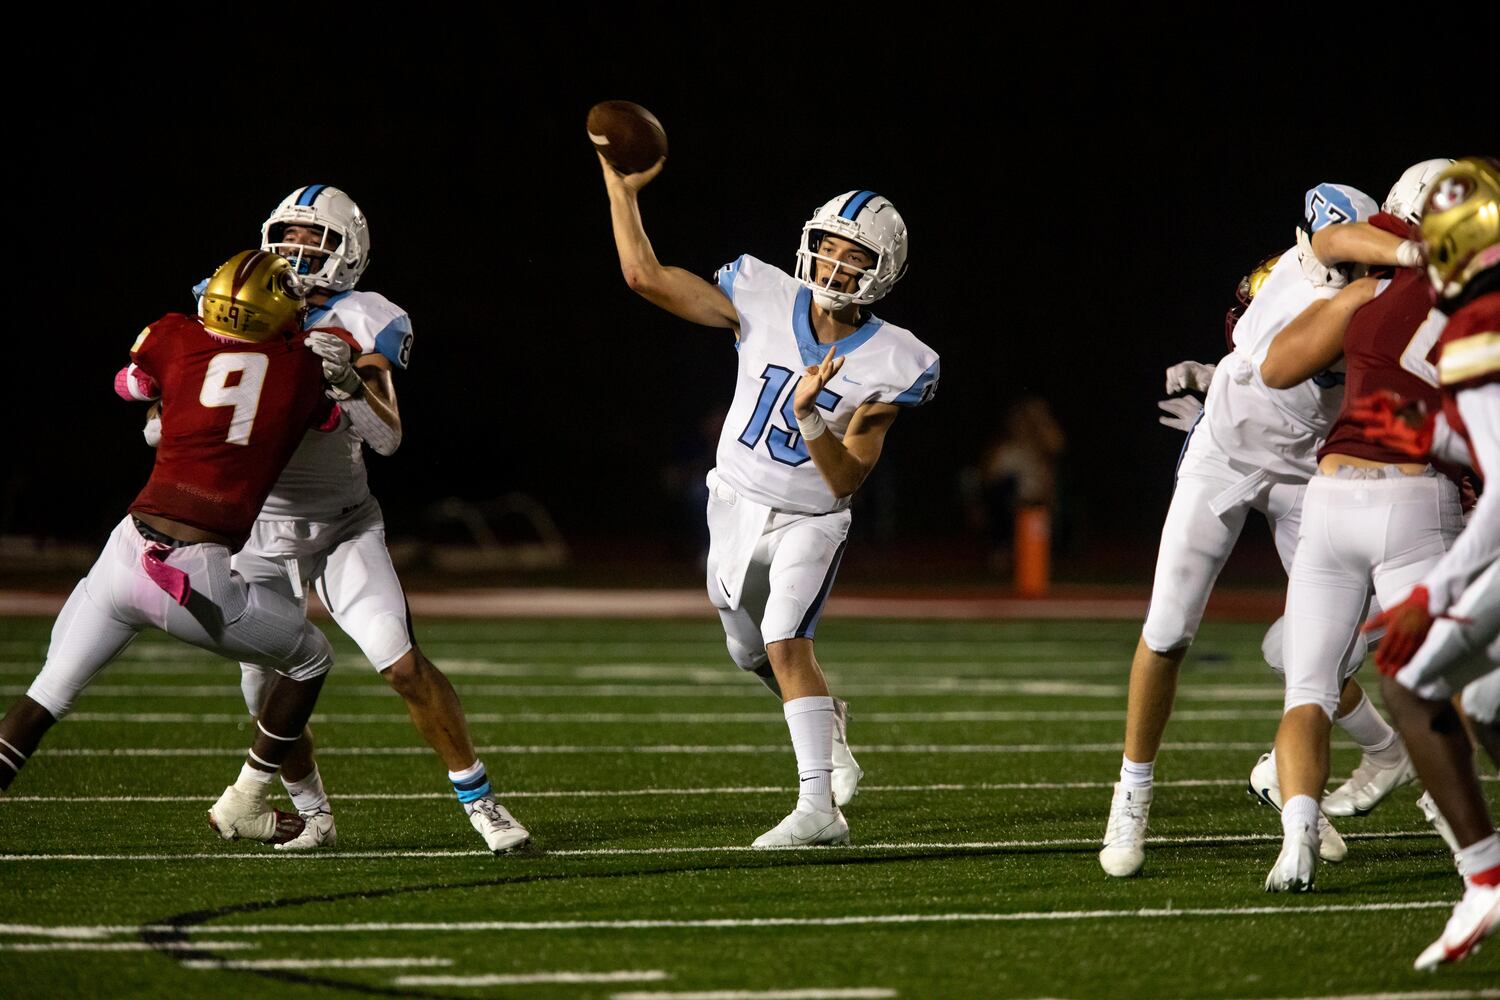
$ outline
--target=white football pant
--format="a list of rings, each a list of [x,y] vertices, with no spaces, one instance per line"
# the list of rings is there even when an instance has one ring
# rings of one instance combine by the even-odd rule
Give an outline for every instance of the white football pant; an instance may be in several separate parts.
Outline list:
[[[1367,616],[1372,593],[1385,608],[1399,604],[1447,550],[1463,526],[1458,489],[1451,481],[1429,470],[1426,475],[1406,476],[1390,469],[1344,469],[1336,476],[1317,475],[1309,485],[1303,507],[1301,536],[1290,575],[1286,608],[1286,678],[1285,711],[1306,704],[1317,704],[1332,718],[1335,713],[1342,684],[1340,665],[1346,662]]]
[[[181,606],[148,576],[141,563],[147,544],[128,515],[115,529],[86,578],[76,586],[55,623],[45,664],[26,694],[60,720],[93,678],[145,628],[156,628],[200,648],[234,660],[254,659],[298,681],[324,674],[332,665],[332,650],[325,636],[308,622],[298,606],[269,589],[253,585],[231,572],[229,548],[219,544],[201,543],[174,548],[162,556],[163,563],[187,574],[192,591],[186,606]]]
[[[377,671],[385,670],[408,652],[414,644],[405,595],[387,550],[382,512],[372,496],[346,515],[327,521],[261,519],[256,522],[248,542],[234,558],[233,568],[251,582],[271,589],[302,608],[305,616],[307,588],[313,587],[339,627],[354,640]],[[247,708],[255,714],[269,677],[269,668],[263,663],[243,662],[241,682]]]
[[[749,502],[716,476],[710,476],[707,512],[710,540],[706,579],[709,598],[719,612],[731,658],[741,669],[754,671],[768,664],[766,645],[790,638],[813,638],[840,563],[852,519],[848,509],[819,515],[759,509],[765,515],[760,531],[739,530],[745,522],[735,523]],[[726,571],[730,565],[744,566],[743,575]]]

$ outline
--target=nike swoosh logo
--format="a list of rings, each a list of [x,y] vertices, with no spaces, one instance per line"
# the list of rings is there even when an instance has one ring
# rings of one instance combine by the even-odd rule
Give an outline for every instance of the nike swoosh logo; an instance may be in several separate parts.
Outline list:
[[[862,383],[849,377],[846,375],[841,376],[843,381],[851,383],[857,385],[861,385]]]
[[[609,145],[609,141],[607,136],[600,135],[590,132],[588,133],[589,137],[594,144],[602,146]]]
[[[727,587],[723,582],[721,578],[716,577],[726,597],[732,600],[732,595]]]

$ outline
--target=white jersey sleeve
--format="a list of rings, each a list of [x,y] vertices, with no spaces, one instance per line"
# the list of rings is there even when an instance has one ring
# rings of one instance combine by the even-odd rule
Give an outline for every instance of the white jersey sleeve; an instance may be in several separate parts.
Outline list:
[[[310,309],[305,326],[310,327],[340,327],[352,333],[363,353],[380,353],[396,368],[404,371],[409,364],[413,336],[410,318],[406,311],[378,293],[353,290],[333,296],[325,303]]]
[[[739,318],[738,371],[735,394],[721,434],[717,455],[719,474],[738,492],[775,509],[821,514],[847,506],[847,498],[835,498],[810,457],[791,408],[795,389],[807,367],[820,363],[830,345],[818,343],[810,319],[811,291],[780,269],[744,255],[717,272],[717,283],[734,305]],[[857,408],[872,401],[910,407],[928,402],[935,392],[940,372],[939,356],[908,331],[871,316],[857,330],[836,342],[838,354],[846,359],[842,370],[818,397],[817,405],[830,431],[841,441]]]

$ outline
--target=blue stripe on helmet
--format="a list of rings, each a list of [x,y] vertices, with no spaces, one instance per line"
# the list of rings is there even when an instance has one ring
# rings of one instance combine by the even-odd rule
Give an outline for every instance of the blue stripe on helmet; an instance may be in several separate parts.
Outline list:
[[[305,188],[297,201],[297,205],[302,206],[311,206],[317,196],[327,185],[321,184],[315,184]]]
[[[863,190],[853,195],[845,204],[839,215],[842,219],[854,220],[859,212],[876,195],[874,191]]]

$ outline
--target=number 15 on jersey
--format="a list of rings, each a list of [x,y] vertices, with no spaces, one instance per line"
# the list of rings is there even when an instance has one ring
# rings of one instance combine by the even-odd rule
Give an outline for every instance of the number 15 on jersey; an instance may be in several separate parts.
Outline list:
[[[810,455],[798,429],[793,404],[796,388],[802,376],[793,377],[794,372],[784,367],[769,363],[759,377],[764,383],[749,421],[737,441],[754,451],[764,435],[767,449],[774,460],[790,466],[798,466],[809,460]],[[832,414],[842,397],[824,388],[815,400],[817,408]],[[781,426],[769,426],[778,399],[784,396],[780,409]]]

